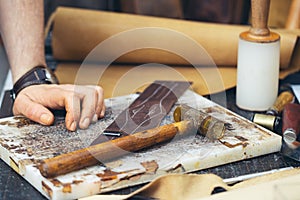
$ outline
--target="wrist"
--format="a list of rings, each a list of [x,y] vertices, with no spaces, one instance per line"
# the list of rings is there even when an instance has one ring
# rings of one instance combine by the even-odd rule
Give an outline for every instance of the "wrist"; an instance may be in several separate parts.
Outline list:
[[[20,91],[29,86],[35,85],[46,84],[58,84],[57,78],[56,77],[51,70],[46,67],[41,65],[42,66],[37,66],[31,69],[24,74],[14,83],[13,88],[11,91],[11,96],[13,100],[16,98]]]

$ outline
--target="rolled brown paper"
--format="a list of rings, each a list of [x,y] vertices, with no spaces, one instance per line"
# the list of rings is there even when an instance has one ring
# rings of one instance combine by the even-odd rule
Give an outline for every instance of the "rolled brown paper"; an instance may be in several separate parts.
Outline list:
[[[193,133],[193,130],[187,121],[181,121],[173,124],[169,124],[145,131],[140,132],[105,142],[72,152],[64,154],[51,158],[41,161],[38,167],[40,172],[43,176],[48,178],[53,177],[71,172],[87,167],[106,162],[127,154],[152,146],[156,144],[164,142],[169,141],[175,137],[179,136],[183,136],[189,133]]]
[[[295,141],[297,144],[297,136],[299,135],[300,129],[300,105],[298,104],[293,103],[286,105],[283,112],[283,123],[282,128],[283,138],[285,142],[289,144],[293,144]]]
[[[171,19],[120,13],[87,10],[83,9],[67,8],[60,7],[56,10],[48,24],[53,24],[52,39],[52,46],[54,58],[61,60],[74,61],[82,61],[94,47],[108,38],[122,32],[138,28],[153,27],[176,31],[189,37],[204,48],[218,66],[236,66],[237,62],[237,51],[239,34],[244,31],[249,29],[249,27],[243,26],[196,22],[184,20]],[[157,63],[183,65],[189,64],[186,60],[173,53],[157,49],[144,49],[137,51],[132,51],[120,57],[117,61],[124,63]],[[275,30],[281,35],[281,61],[280,68],[288,68],[290,62],[297,36],[300,32],[299,30],[288,31],[286,30]],[[135,37],[137,39],[154,41],[159,42],[159,36],[150,34],[146,36],[140,35]],[[113,53],[119,46],[113,46],[105,50],[108,56]],[[172,39],[164,38],[164,42],[171,44],[178,41],[173,41]],[[208,62],[204,59],[200,64],[204,65]],[[186,52],[190,49],[184,49]]]
[[[289,11],[285,27],[288,29],[299,29],[300,27],[300,0],[292,0]]]

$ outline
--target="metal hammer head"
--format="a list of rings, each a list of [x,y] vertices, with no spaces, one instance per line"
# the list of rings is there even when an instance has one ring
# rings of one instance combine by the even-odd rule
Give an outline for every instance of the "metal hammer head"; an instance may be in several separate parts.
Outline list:
[[[186,121],[191,121],[193,126],[198,130],[198,133],[212,140],[216,140],[221,139],[224,135],[224,134],[226,127],[224,122],[210,115],[209,114],[193,108],[189,106],[185,105],[179,105],[175,110],[173,115],[174,119],[176,122],[185,120]]]

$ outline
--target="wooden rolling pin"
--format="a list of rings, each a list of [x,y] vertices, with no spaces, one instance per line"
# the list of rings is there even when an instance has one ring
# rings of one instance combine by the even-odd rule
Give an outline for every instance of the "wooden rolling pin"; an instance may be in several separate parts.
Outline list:
[[[90,166],[106,162],[119,157],[154,145],[160,143],[172,140],[175,136],[178,137],[186,135],[190,133],[194,133],[196,132],[190,124],[192,124],[188,121],[181,121],[175,123],[169,124],[145,131],[140,132],[105,142],[72,152],[44,160],[38,165],[39,170],[43,176],[48,178],[53,177],[64,174],[84,168]]]

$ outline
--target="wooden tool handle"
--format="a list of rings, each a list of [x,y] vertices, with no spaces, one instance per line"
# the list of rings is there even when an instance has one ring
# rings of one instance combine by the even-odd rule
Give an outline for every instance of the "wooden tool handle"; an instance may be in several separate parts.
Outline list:
[[[270,4],[270,0],[251,0],[251,4],[252,20],[252,26],[250,30],[250,33],[256,36],[266,36],[270,34],[270,32],[268,28],[268,17]]]
[[[280,94],[276,100],[274,104],[267,112],[267,114],[278,115],[280,114],[286,105],[294,101],[294,96],[292,92],[290,91],[285,91],[281,93]]]
[[[166,125],[145,131],[140,132],[95,145],[89,147],[65,154],[60,155],[55,157],[44,160],[40,163],[38,167],[40,171],[43,176],[48,178],[64,174],[84,168],[90,166],[105,162],[130,153],[152,146],[156,144],[168,141],[174,138],[177,134],[182,136],[193,131],[190,127],[189,122],[185,121],[175,123]]]

